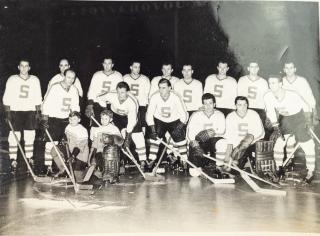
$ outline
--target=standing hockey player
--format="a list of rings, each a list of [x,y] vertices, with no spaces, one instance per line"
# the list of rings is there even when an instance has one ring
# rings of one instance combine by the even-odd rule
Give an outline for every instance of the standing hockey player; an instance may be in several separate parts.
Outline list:
[[[265,94],[268,90],[268,84],[266,80],[258,75],[259,69],[259,65],[255,62],[251,62],[247,68],[249,74],[244,76],[239,79],[238,84],[238,96],[242,96],[247,97],[250,105],[250,108],[256,111],[259,115],[263,123],[265,122],[266,117],[265,110],[265,106],[263,98]]]
[[[210,156],[215,156],[216,151],[215,149],[215,145],[218,140],[222,138],[225,131],[225,119],[224,114],[215,108],[215,97],[209,93],[205,93],[202,97],[203,110],[194,112],[190,118],[187,127],[187,138],[189,142],[189,160],[197,166],[203,168],[208,162],[202,155],[210,152]],[[191,173],[192,169],[189,169],[190,173]]]
[[[154,77],[151,81],[151,85],[149,95],[149,100],[153,94],[154,93],[158,91],[159,89],[158,85],[159,81],[163,78],[168,79],[173,87],[176,82],[179,81],[179,78],[172,76],[173,68],[172,69],[172,64],[166,62],[162,64],[162,74],[163,75]]]
[[[192,78],[193,70],[191,65],[187,64],[185,64],[182,69],[183,79],[179,80],[173,87],[176,92],[182,97],[190,117],[192,113],[197,110],[202,106],[201,97],[203,94],[203,89],[202,84],[201,82],[197,80]]]
[[[145,114],[146,116],[146,109],[148,102],[148,98],[150,90],[150,82],[149,78],[142,74],[140,74],[140,69],[141,63],[136,61],[133,61],[130,66],[130,69],[131,73],[123,76],[123,80],[129,85],[131,94],[133,94],[138,101],[139,106],[139,110],[138,115],[141,122],[142,127],[146,128]]]
[[[42,118],[41,125],[43,130],[48,129],[49,132],[56,144],[61,140],[64,134],[65,129],[68,124],[69,115],[71,111],[76,111],[80,112],[79,101],[79,97],[78,92],[76,88],[73,84],[76,77],[76,73],[72,69],[67,69],[64,73],[64,80],[51,86],[51,87],[47,93],[42,105]],[[51,150],[53,148],[53,144],[46,138],[45,151],[45,164],[48,168],[48,172],[51,172],[52,161]]]
[[[248,109],[249,105],[248,98],[241,96],[237,96],[235,100],[236,111],[231,112],[226,118],[226,130],[224,135],[224,139],[219,140],[216,144],[216,151],[217,149],[216,158],[220,161],[216,162],[217,166],[221,166],[224,161],[229,161],[228,158],[235,161],[239,162],[239,167],[243,168],[246,161],[244,154],[252,151],[253,145],[259,140],[263,138],[265,134],[263,125],[258,113],[251,109]],[[232,144],[232,151],[230,156],[226,155],[228,144]],[[252,148],[249,149],[250,145]]]
[[[102,65],[104,70],[96,72],[93,76],[89,87],[87,96],[88,100],[86,109],[85,113],[89,120],[92,115],[98,120],[100,120],[100,113],[105,108],[100,106],[97,100],[98,95],[109,92],[115,90],[118,83],[123,81],[121,73],[113,69],[114,65],[113,59],[107,56],[103,61]],[[93,126],[97,126],[94,123]]]
[[[41,118],[41,105],[42,99],[40,83],[38,77],[28,74],[31,68],[28,60],[23,59],[18,64],[19,74],[10,76],[6,83],[3,100],[6,121],[11,123],[19,140],[21,137],[21,132],[25,133],[24,134],[25,146],[24,144],[25,154],[31,164],[32,163],[35,135],[35,131]],[[17,164],[17,142],[11,129],[8,137],[9,147],[9,153],[12,171],[15,171]]]
[[[65,70],[70,69],[70,65],[67,59],[61,59],[59,65],[60,73],[55,75],[49,82],[48,84],[47,91],[49,91],[50,87],[54,84],[63,81],[64,77],[64,74]],[[74,84],[74,85],[77,89],[80,97],[81,99],[83,96],[83,90],[79,78],[76,78]]]
[[[292,62],[288,62],[290,63],[285,63],[284,67],[284,71],[286,75],[283,79],[283,88],[285,89],[292,90],[299,94],[305,101],[309,106],[311,109],[313,117],[312,121],[314,122],[318,122],[319,118],[317,117],[316,106],[316,102],[312,91],[308,82],[306,78],[296,75],[296,68]]]
[[[64,149],[70,153],[71,161],[73,166],[74,174],[76,182],[81,182],[84,176],[83,175],[88,163],[89,150],[88,145],[88,131],[80,123],[81,119],[81,115],[78,111],[74,111],[69,114],[69,123],[65,130],[66,143]],[[56,153],[54,148],[52,148],[51,152],[53,159],[57,165],[60,171],[54,176],[57,177],[62,174],[65,170],[61,162]],[[63,154],[64,150],[61,150]]]
[[[270,91],[263,97],[266,105],[267,115],[274,127],[274,134],[278,134],[272,136],[275,142],[274,151],[275,160],[278,168],[282,166],[284,155],[283,151],[286,147],[287,156],[290,156],[294,148],[295,141],[299,142],[301,147],[305,153],[306,157],[306,163],[308,171],[306,179],[308,180],[312,177],[315,164],[315,145],[312,139],[308,133],[308,128],[312,122],[311,112],[311,108],[300,95],[295,92],[290,90],[286,90],[282,88],[282,79],[277,76],[270,76],[268,80]]]
[[[92,127],[90,133],[90,138],[92,141],[92,158],[91,165],[95,164],[100,171],[103,172],[102,179],[111,183],[119,182],[120,151],[120,147],[123,143],[123,139],[121,135],[120,131],[115,125],[111,123],[113,120],[113,112],[109,110],[103,110],[100,115],[101,119],[101,127]]]
[[[150,101],[146,116],[146,120],[151,132],[150,139],[150,150],[149,159],[154,161],[157,157],[160,141],[157,140],[157,138],[163,138],[168,131],[182,157],[181,161],[185,169],[187,166],[185,162],[187,158],[186,124],[188,119],[188,114],[184,103],[179,95],[172,91],[170,81],[166,79],[161,79],[159,82],[159,91],[153,94]]]
[[[223,112],[226,117],[231,111],[235,109],[234,101],[237,95],[237,83],[235,79],[229,76],[227,76],[227,72],[229,69],[228,64],[225,62],[219,62],[217,69],[218,69],[218,74],[213,74],[208,76],[205,81],[204,93],[211,93],[215,96],[216,100],[216,108]]]
[[[139,107],[138,102],[134,96],[129,92],[130,90],[129,85],[125,82],[121,82],[117,84],[116,92],[110,92],[106,94],[100,95],[97,99],[102,107],[106,107],[106,102],[109,102],[111,105],[111,109],[113,112],[113,121],[114,123],[124,135],[125,139],[123,144],[124,148],[129,148],[132,141],[135,143],[136,149],[142,169],[146,168],[146,151],[144,135],[143,134],[141,124],[138,118],[138,109]]]

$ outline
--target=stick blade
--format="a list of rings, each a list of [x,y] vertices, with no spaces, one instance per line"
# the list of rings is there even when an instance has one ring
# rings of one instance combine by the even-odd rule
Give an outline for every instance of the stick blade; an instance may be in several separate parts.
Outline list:
[[[81,184],[76,183],[78,191],[79,190],[92,190],[93,189],[93,185]]]
[[[35,176],[34,179],[35,182],[40,183],[51,183],[53,178],[51,177],[43,177]]]
[[[148,181],[161,182],[165,180],[165,177],[161,175],[156,174],[155,176],[153,173],[145,173],[145,180]]]
[[[86,171],[85,178],[84,176],[83,182],[85,182],[89,181],[95,169],[95,165],[93,165],[89,167]]]

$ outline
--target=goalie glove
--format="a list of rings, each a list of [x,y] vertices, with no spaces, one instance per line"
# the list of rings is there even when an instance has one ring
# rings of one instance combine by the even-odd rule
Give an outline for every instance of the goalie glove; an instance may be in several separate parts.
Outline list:
[[[206,129],[208,130],[204,130],[200,132],[196,135],[195,140],[199,142],[205,142],[209,140],[209,139],[214,137],[215,135],[215,131],[212,129]]]
[[[254,140],[254,136],[251,134],[247,134],[241,141],[238,146],[233,149],[231,156],[232,159],[237,161],[238,160],[241,158],[247,149],[253,141]]]

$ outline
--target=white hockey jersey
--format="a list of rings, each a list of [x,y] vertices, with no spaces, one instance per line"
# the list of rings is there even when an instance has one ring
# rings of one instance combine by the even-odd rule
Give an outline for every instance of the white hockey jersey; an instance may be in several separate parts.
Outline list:
[[[216,107],[219,108],[235,109],[235,105],[234,103],[235,99],[237,96],[237,83],[235,79],[229,76],[222,80],[218,79],[216,74],[212,74],[207,77],[205,81],[204,93],[210,93],[214,95],[216,100]]]
[[[62,87],[61,82],[59,83],[53,84],[47,93],[42,105],[42,114],[47,115],[50,117],[53,117],[63,119],[68,118],[70,112],[72,111],[76,111],[80,112],[78,91],[74,85],[72,85],[68,91],[64,88]]]
[[[123,78],[124,82],[125,82],[129,85],[130,89],[130,91],[136,98],[138,100],[139,106],[146,106],[148,103],[148,99],[150,88],[150,82],[149,78],[141,74],[138,78],[134,79],[130,74],[126,74]]]
[[[28,79],[25,80],[18,75],[13,75],[9,77],[6,83],[6,86],[3,97],[3,104],[6,106],[10,106],[10,110],[15,111],[35,111],[37,106],[41,105],[42,99],[41,89],[39,80],[36,76],[30,75]]]
[[[190,118],[187,127],[187,137],[189,141],[191,141],[195,140],[196,135],[203,130],[212,129],[214,130],[216,134],[215,137],[222,137],[225,131],[225,117],[223,113],[217,110],[214,110],[214,113],[209,117],[202,111],[198,111],[193,113]]]
[[[181,96],[186,106],[188,112],[189,111],[195,111],[199,109],[202,105],[202,100],[203,90],[202,83],[194,78],[188,85],[184,80],[185,79],[182,79],[177,82],[176,82],[174,86],[174,90]]]
[[[247,75],[242,77],[238,80],[238,84],[237,88],[238,90],[237,95],[240,96],[244,96],[248,98],[250,108],[261,109],[265,109],[265,106],[263,98],[266,92],[269,90],[267,81],[263,78],[259,77],[258,79],[254,81],[249,78]]]
[[[88,100],[93,100],[94,102],[98,102],[97,100],[97,96],[104,93],[116,90],[116,87],[119,82],[123,81],[121,73],[117,71],[112,71],[114,72],[109,75],[105,75],[104,71],[98,71],[93,75],[88,91],[88,95],[87,93]]]
[[[165,77],[159,76],[154,77],[151,81],[151,85],[149,95],[149,100],[153,94],[159,90],[159,88],[158,84],[161,79]],[[171,77],[167,79],[170,81],[172,88],[174,87],[174,84],[180,80],[179,78],[172,76]]]
[[[71,152],[76,147],[80,149],[80,152],[77,157],[80,161],[87,162],[88,160],[89,153],[88,142],[88,134],[87,129],[85,129],[81,124],[75,125],[77,126],[72,126],[68,124],[65,130],[65,133],[67,137],[69,148]]]
[[[48,91],[53,84],[58,83],[64,80],[64,76],[60,74],[56,74],[49,82],[48,84],[47,91]],[[83,97],[83,91],[80,80],[78,79],[80,78],[76,78],[74,82],[74,85],[77,89],[80,97]]]
[[[149,126],[154,124],[154,117],[162,121],[167,123],[175,121],[179,119],[182,123],[186,123],[188,119],[188,115],[184,102],[183,102],[181,97],[173,91],[170,91],[170,94],[167,100],[165,100],[160,96],[160,92],[157,92],[152,95],[147,111],[146,116],[146,121]]]

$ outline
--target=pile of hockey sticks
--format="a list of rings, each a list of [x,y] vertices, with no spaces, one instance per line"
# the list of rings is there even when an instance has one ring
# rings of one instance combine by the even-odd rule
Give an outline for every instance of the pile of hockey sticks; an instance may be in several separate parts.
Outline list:
[[[164,176],[158,175],[156,172],[157,168],[158,168],[163,156],[165,152],[165,149],[163,152],[156,166],[153,170],[152,173],[143,172],[143,171],[140,166],[131,152],[129,148],[125,148],[127,149],[125,151],[122,147],[122,151],[135,165],[145,180],[150,181],[155,181],[155,182],[164,180]],[[91,118],[100,128],[101,126],[101,125],[92,115]]]

